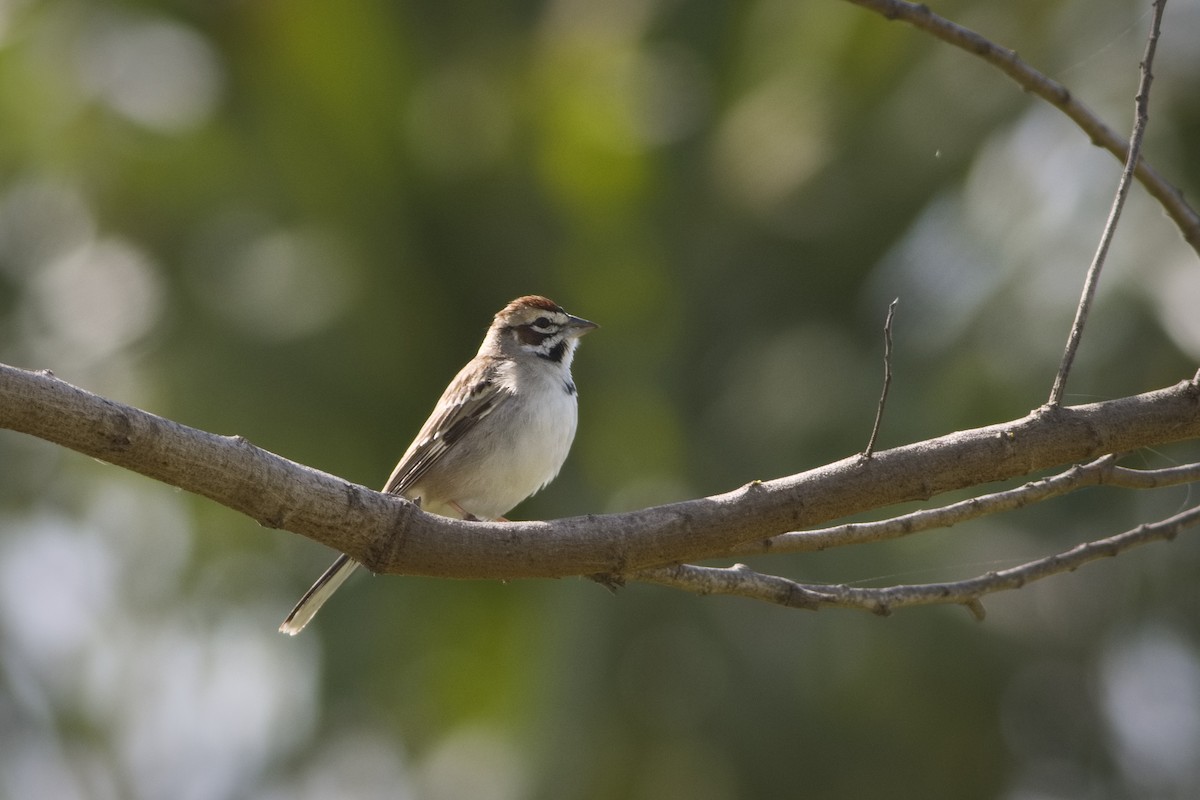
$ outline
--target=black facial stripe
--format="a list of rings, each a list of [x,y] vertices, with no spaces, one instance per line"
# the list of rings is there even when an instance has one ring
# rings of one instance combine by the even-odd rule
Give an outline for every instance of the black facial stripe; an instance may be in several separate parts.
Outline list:
[[[519,341],[523,344],[537,348],[542,346],[547,339],[555,335],[558,331],[539,331],[527,325],[514,327],[513,329]]]
[[[542,358],[560,364],[567,349],[568,344],[566,339],[562,339],[552,346],[547,352],[537,351],[536,354]]]

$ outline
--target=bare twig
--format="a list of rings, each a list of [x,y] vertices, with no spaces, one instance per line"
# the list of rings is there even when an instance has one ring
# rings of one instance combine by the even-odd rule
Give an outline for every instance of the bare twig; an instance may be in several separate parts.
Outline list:
[[[1179,485],[1200,480],[1200,464],[1193,463],[1152,470],[1141,470],[1122,467],[1114,467],[1102,482],[1106,485],[1138,489],[1151,489]]]
[[[1061,111],[1077,125],[1095,145],[1108,151],[1124,163],[1127,159],[1129,143],[1074,97],[1066,87],[1043,74],[1019,58],[1014,51],[999,46],[975,32],[937,15],[925,5],[897,0],[847,0],[854,4],[874,11],[890,20],[902,20],[950,44],[976,56],[1001,70],[1025,90],[1043,99]],[[1136,177],[1160,204],[1175,223],[1187,243],[1200,255],[1200,216],[1185,200],[1182,194],[1142,157],[1137,163]]]
[[[733,595],[785,606],[813,611],[828,607],[859,609],[882,615],[904,607],[935,604],[961,604],[980,620],[983,614],[980,598],[992,593],[1020,588],[1032,582],[1057,574],[1073,571],[1094,560],[1116,556],[1129,549],[1153,542],[1173,539],[1181,532],[1200,523],[1200,506],[1155,523],[1150,523],[1110,537],[1081,544],[1069,550],[1004,570],[991,572],[961,581],[876,588],[862,588],[843,585],[803,584],[783,577],[759,573],[740,563],[728,568],[677,565],[641,571],[637,576],[638,580],[701,594]]]
[[[1086,276],[1083,290],[1060,366],[1056,375],[1048,402],[1051,407],[1060,405],[1068,376],[1080,343],[1085,322],[1093,302],[1100,274],[1104,264],[1126,200],[1140,154],[1145,131],[1148,123],[1148,108],[1150,88],[1153,79],[1152,66],[1160,33],[1161,22],[1166,0],[1154,0],[1151,27],[1144,57],[1141,66],[1141,77],[1135,100],[1135,121],[1129,145],[1127,158],[1102,236]]]
[[[926,509],[879,521],[852,523],[820,529],[784,533],[761,541],[743,543],[732,550],[730,555],[748,555],[785,552],[789,553],[818,551],[836,547],[890,540],[933,529],[944,528],[982,517],[1019,509],[1090,486],[1101,485],[1141,489],[1159,488],[1200,481],[1200,464],[1190,464],[1155,470],[1137,470],[1115,466],[1116,456],[1108,455],[1087,464],[1075,466],[1062,473],[1025,484],[1012,489],[971,498],[939,508]]]
[[[895,311],[899,298],[895,298],[889,305],[884,327],[884,378],[876,415],[867,446],[862,455],[865,460],[872,457],[881,425],[886,402],[892,379],[891,359],[892,353],[892,324]]]
[[[747,597],[793,608],[816,611],[824,605],[836,603],[836,595],[824,591],[826,587],[806,586],[782,577],[756,572],[744,564],[736,564],[728,568],[707,567],[685,564],[678,564],[640,571],[635,580],[674,588],[701,595],[733,595]]]

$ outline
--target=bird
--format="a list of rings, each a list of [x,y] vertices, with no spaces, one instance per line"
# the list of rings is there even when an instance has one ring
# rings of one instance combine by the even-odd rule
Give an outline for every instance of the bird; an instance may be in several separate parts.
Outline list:
[[[550,483],[560,471],[574,439],[578,417],[577,391],[570,368],[581,336],[600,326],[573,315],[545,296],[531,295],[515,298],[495,315],[478,351],[447,386],[430,415],[393,470],[382,491],[404,497],[431,513],[468,520],[501,520],[512,508]],[[308,624],[320,608],[360,564],[342,553],[309,589],[280,626],[279,632],[295,636]]]

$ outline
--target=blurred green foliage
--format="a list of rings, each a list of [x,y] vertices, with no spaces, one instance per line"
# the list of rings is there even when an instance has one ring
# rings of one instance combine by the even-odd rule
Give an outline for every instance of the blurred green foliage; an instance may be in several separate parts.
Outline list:
[[[1062,118],[968,55],[845,3],[797,1],[382,3],[19,0],[0,4],[0,357],[206,430],[232,434],[361,484],[380,485],[445,384],[475,349],[492,313],[517,294],[544,293],[603,326],[579,351],[580,435],[562,476],[514,514],[542,518],[644,507],[799,471],[862,449],[875,409],[885,306],[897,295],[895,380],[881,447],[1019,416],[1044,400],[1120,167]],[[495,584],[360,578],[340,593],[303,637],[286,641],[274,627],[332,554],[211,504],[23,437],[0,437],[0,798],[419,798],[1184,797],[1200,791],[1200,545],[1189,536],[990,600],[984,626],[956,609],[916,610],[883,620],[845,613],[809,614],[634,585],[613,596],[585,580]],[[1135,189],[1070,386],[1071,403],[1146,391],[1191,375],[1200,356],[1200,271],[1168,221]],[[1190,499],[1186,488],[1136,496],[1098,489],[1019,514],[904,542],[762,562],[797,579],[872,584],[953,579],[1007,566],[1172,512]],[[1060,79],[1119,130],[1128,127],[1148,11],[1130,0],[957,1],[936,6]],[[1182,2],[1167,9],[1146,156],[1194,196],[1200,180],[1198,9]],[[1195,458],[1195,445],[1138,455],[1145,466]]]

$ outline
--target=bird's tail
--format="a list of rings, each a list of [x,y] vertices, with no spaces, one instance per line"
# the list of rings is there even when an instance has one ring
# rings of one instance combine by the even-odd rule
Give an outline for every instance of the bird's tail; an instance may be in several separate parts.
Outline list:
[[[280,626],[279,631],[294,636],[304,628],[326,601],[342,584],[360,564],[345,554],[341,554],[305,594]]]

